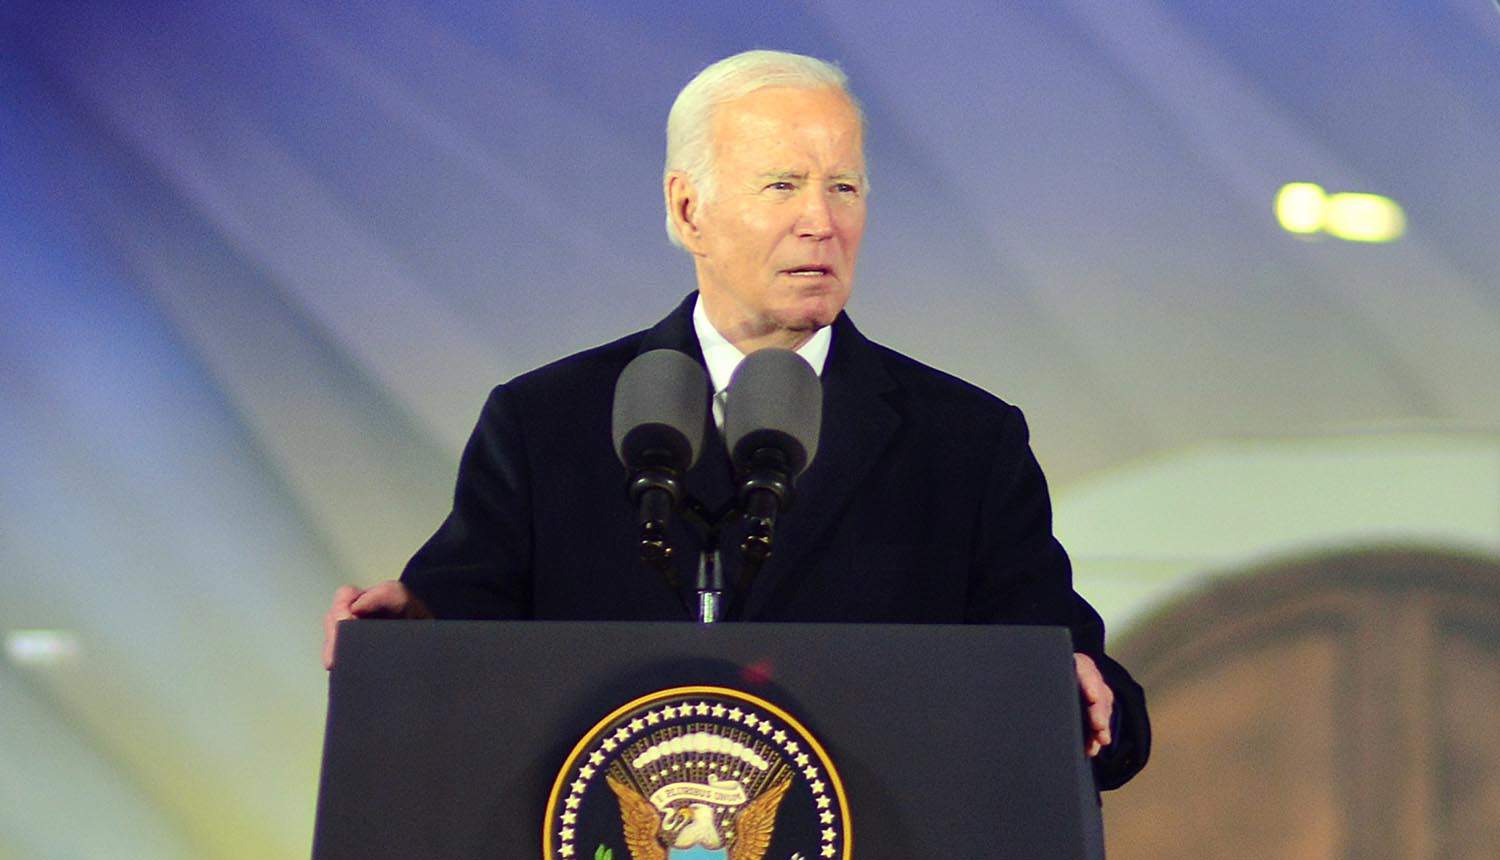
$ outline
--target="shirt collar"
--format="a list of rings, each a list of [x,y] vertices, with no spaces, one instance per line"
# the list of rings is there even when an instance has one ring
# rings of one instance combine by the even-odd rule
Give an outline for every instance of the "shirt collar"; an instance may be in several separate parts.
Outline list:
[[[726,339],[709,321],[700,295],[696,301],[693,316],[694,327],[710,376],[716,394],[726,390],[734,372],[745,356],[737,347]],[[796,350],[797,354],[807,361],[817,375],[821,376],[831,346],[832,326],[824,326],[816,331],[810,339]]]

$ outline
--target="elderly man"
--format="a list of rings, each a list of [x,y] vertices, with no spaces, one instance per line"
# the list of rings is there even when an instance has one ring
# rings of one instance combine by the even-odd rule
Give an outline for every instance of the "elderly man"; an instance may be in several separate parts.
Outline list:
[[[806,56],[753,50],[710,65],[683,89],[670,112],[664,189],[669,237],[693,256],[698,290],[655,327],[543,367],[494,389],[462,458],[452,513],[396,581],[338,591],[326,618],[325,664],[331,665],[337,622],[360,617],[687,620],[688,598],[639,560],[637,527],[611,443],[610,414],[614,381],[634,356],[654,348],[675,348],[705,364],[716,392],[724,390],[740,358],[765,346],[795,349],[822,376],[824,391],[823,437],[816,459],[799,481],[797,502],[779,521],[777,552],[730,606],[730,618],[747,621],[1058,624],[1071,627],[1088,730],[1086,744],[1102,788],[1117,787],[1144,765],[1149,738],[1141,689],[1104,652],[1100,617],[1073,591],[1067,556],[1052,535],[1048,495],[1020,411],[981,390],[865,339],[845,314],[869,204],[861,112],[838,68]],[[711,508],[733,497],[733,476],[718,433],[708,432],[701,460],[684,478],[688,490]]]

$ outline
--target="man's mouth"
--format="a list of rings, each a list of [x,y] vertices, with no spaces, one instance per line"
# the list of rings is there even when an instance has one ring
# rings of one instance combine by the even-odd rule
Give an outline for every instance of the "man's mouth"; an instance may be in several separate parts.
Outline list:
[[[796,277],[806,277],[810,278],[825,277],[832,273],[831,268],[827,266],[811,265],[791,268],[783,270],[784,273]]]

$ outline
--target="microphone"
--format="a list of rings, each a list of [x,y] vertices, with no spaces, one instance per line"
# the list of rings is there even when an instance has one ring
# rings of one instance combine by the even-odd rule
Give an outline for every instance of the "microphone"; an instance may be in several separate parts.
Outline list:
[[[738,478],[741,507],[751,527],[740,549],[753,571],[770,556],[776,516],[791,507],[794,481],[811,462],[816,453],[822,417],[822,390],[819,378],[807,362],[793,351],[767,347],[745,357],[732,377],[725,406],[725,437]]]
[[[629,473],[628,496],[636,507],[641,530],[640,550],[643,560],[665,570],[674,551],[666,537],[666,524],[682,499],[681,476],[696,462],[702,447],[710,383],[703,368],[686,354],[670,349],[656,349],[639,355],[627,365],[617,380],[613,402],[612,431],[615,451]]]

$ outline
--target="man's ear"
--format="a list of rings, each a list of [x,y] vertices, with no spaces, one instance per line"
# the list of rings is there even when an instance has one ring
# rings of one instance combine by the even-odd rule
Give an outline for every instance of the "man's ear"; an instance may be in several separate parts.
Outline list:
[[[664,191],[670,220],[685,248],[692,253],[698,253],[700,233],[697,219],[701,210],[699,192],[690,177],[682,171],[670,171],[664,182]]]

